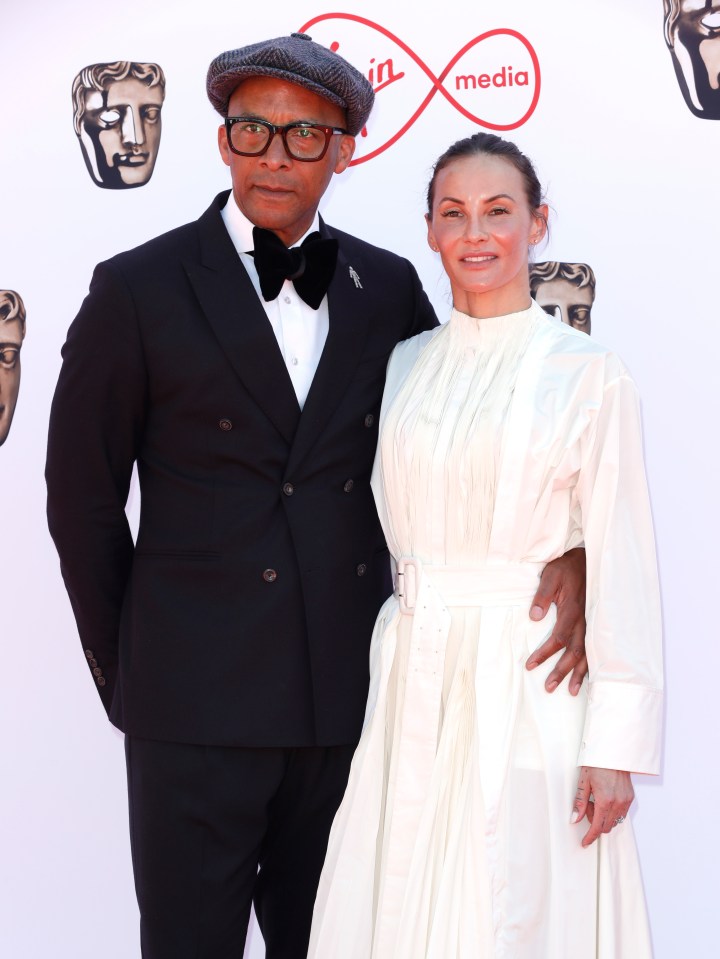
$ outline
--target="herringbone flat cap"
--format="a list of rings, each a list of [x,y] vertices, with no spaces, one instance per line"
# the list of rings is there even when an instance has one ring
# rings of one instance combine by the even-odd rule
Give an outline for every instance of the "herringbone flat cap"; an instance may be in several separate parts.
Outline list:
[[[227,116],[229,100],[233,91],[242,80],[254,76],[269,76],[295,83],[323,97],[346,111],[348,132],[355,137],[365,125],[374,101],[374,92],[368,80],[346,60],[327,48],[315,42],[306,34],[295,33],[290,36],[260,42],[221,54],[212,61],[207,74],[207,94],[215,109],[223,116]]]

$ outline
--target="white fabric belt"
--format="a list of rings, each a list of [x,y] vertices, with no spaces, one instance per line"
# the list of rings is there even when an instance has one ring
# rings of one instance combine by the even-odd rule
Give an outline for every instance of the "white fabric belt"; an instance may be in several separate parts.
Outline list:
[[[472,607],[495,606],[518,606],[531,601],[537,589],[544,564],[532,563],[473,566],[452,566],[423,564],[417,557],[401,557],[397,563],[395,596],[398,600],[401,613],[414,615],[421,586],[430,585],[446,606]]]

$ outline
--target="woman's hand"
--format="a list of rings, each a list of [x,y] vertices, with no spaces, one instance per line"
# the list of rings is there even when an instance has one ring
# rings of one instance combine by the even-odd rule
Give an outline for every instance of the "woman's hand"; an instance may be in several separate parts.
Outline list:
[[[627,815],[630,806],[634,798],[634,790],[629,772],[593,767],[582,766],[580,772],[571,823],[579,823],[586,815],[592,825],[582,840],[582,847],[589,847],[601,833],[609,833],[614,827],[619,826]]]

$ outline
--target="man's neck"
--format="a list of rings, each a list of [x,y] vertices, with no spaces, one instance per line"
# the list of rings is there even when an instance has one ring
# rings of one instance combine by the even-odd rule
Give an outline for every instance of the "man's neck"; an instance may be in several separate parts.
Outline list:
[[[253,246],[252,230],[254,225],[239,208],[232,191],[224,208],[221,212],[222,217],[229,234],[238,252],[252,252]],[[316,211],[308,229],[298,236],[294,242],[287,243],[285,238],[275,231],[287,246],[296,246],[310,233],[319,230],[319,213]]]

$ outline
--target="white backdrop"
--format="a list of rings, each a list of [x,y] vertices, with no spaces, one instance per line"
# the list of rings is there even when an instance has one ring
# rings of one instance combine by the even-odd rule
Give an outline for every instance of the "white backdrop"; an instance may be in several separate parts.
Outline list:
[[[122,736],[108,724],[89,677],[45,522],[43,470],[48,413],[65,333],[84,296],[95,262],[199,215],[229,179],[215,147],[217,120],[203,93],[207,64],[221,50],[293,31],[334,8],[295,0],[253,5],[221,0],[134,0],[92,7],[86,0],[6,0],[2,15],[0,188],[2,197],[0,287],[18,290],[28,307],[20,395],[10,436],[0,451],[0,770],[0,952],[13,959],[132,959],[139,956],[137,917],[129,858]],[[543,85],[536,111],[510,135],[535,159],[554,211],[551,241],[541,258],[589,262],[598,277],[592,335],[624,356],[643,395],[647,457],[663,585],[668,693],[664,775],[637,783],[636,826],[658,959],[713,953],[718,847],[714,800],[720,782],[713,708],[720,665],[716,600],[718,351],[717,241],[720,207],[716,170],[720,122],[695,118],[681,97],[662,34],[662,0],[535,0],[423,3],[347,0],[351,11],[383,25],[438,75],[466,43],[489,29],[512,28],[530,41],[539,59]],[[322,206],[327,221],[412,258],[441,317],[449,312],[448,289],[424,240],[423,197],[430,164],[450,142],[478,128],[438,93],[400,140],[376,157],[351,168],[334,186]],[[87,174],[72,125],[71,82],[82,66],[119,59],[158,62],[168,81],[159,158],[150,184],[135,190],[99,190]],[[428,94],[431,82],[409,52],[380,34],[341,19],[309,30],[321,42],[337,41],[363,71],[391,56],[404,77],[379,93],[376,134],[397,132]],[[462,95],[481,118],[522,116],[524,89]],[[455,72],[480,74],[495,56],[519,69],[520,47],[492,48],[486,41],[468,50]],[[253,929],[245,957],[262,957],[262,939]]]

